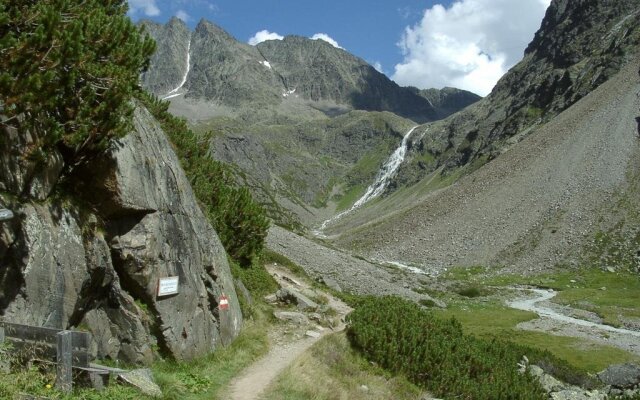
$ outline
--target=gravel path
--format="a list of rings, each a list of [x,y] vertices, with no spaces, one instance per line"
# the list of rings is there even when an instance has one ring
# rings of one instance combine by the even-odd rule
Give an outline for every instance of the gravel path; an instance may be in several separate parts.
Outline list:
[[[637,94],[640,90],[636,61],[631,63],[616,76],[488,164],[446,189],[430,193],[410,209],[385,219],[374,205],[344,218],[344,227],[359,227],[342,234],[335,242],[339,247],[360,249],[370,259],[409,261],[421,265],[425,270],[437,271],[452,265],[505,265],[513,270],[537,272],[567,259],[577,259],[581,244],[591,237],[598,224],[598,212],[610,204],[617,190],[625,187],[629,163],[640,155],[636,121],[640,100]]]

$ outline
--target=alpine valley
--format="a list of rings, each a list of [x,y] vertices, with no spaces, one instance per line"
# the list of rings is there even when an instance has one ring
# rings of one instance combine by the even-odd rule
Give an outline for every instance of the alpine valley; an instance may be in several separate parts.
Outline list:
[[[234,166],[238,179],[250,186],[277,224],[299,232],[309,232],[370,260],[394,261],[432,272],[459,265],[496,265],[511,271],[543,271],[561,264],[578,265],[599,231],[623,240],[609,245],[633,258],[639,249],[634,206],[617,207],[636,200],[637,160],[638,69],[637,54],[640,37],[637,1],[552,1],[541,27],[525,51],[523,59],[504,76],[486,99],[452,88],[424,90],[398,86],[362,60],[324,41],[292,36],[251,45],[240,43],[220,28],[203,19],[192,32],[176,17],[164,26],[149,22],[142,23],[159,45],[150,68],[143,76],[143,84],[152,92],[171,101],[170,111],[186,118],[214,158]]]
[[[551,0],[541,23],[521,57],[485,98],[457,88],[427,89],[400,86],[362,59],[326,41],[292,36],[251,45],[242,43],[214,23],[202,19],[193,29],[175,16],[165,24],[134,20],[136,1],[46,0],[0,2],[0,249],[0,399],[296,399],[640,400],[640,0]]]

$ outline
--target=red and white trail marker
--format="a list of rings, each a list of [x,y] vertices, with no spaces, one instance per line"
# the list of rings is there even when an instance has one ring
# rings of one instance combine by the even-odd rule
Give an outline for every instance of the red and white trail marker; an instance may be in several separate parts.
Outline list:
[[[229,306],[229,301],[227,296],[223,294],[220,296],[219,303],[219,309],[222,310],[228,310]]]

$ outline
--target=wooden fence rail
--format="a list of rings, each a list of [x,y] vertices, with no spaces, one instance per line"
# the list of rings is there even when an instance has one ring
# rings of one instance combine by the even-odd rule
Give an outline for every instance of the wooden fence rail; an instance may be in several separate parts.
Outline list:
[[[94,381],[95,375],[103,372],[90,367],[89,347],[91,340],[91,334],[84,332],[72,331],[10,323],[6,322],[0,322],[0,344],[6,341],[19,349],[28,349],[33,352],[33,357],[43,359],[54,359],[57,365],[56,372],[56,385],[61,391],[69,392],[73,389],[72,372],[74,368],[89,372],[91,380]]]

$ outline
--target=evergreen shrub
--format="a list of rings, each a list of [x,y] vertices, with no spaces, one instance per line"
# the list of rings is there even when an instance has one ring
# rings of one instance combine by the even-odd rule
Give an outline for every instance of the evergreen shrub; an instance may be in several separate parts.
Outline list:
[[[81,1],[59,0],[14,0],[0,2],[0,109],[5,118],[2,124],[14,126],[22,136],[29,134],[35,141],[25,156],[35,160],[44,160],[53,149],[61,151],[67,171],[105,149],[111,139],[124,136],[131,128],[133,106],[130,101],[134,93],[139,90],[138,76],[148,65],[149,59],[155,48],[155,43],[135,26],[126,14],[128,2],[121,0],[89,0]]]
[[[412,382],[428,390],[438,397],[475,400],[520,399],[543,399],[547,396],[534,378],[527,374],[519,374],[517,364],[525,354],[535,359],[542,356],[548,359],[554,358],[549,354],[498,340],[483,340],[463,333],[460,323],[454,319],[447,320],[439,318],[415,304],[400,298],[387,296],[380,298],[368,297],[359,303],[358,307],[349,316],[348,336],[353,346],[361,351],[368,359],[393,372],[404,374]]]

